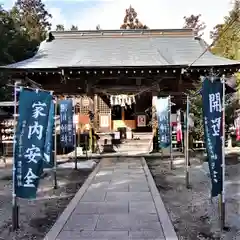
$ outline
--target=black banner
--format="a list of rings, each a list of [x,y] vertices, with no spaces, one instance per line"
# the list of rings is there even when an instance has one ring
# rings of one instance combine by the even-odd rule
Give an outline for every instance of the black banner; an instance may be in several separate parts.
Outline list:
[[[221,193],[223,184],[222,183],[222,95],[223,85],[220,80],[221,79],[216,79],[212,81],[206,77],[203,82],[202,92],[203,110],[204,133],[208,159],[209,166],[212,184],[212,197],[214,197]]]

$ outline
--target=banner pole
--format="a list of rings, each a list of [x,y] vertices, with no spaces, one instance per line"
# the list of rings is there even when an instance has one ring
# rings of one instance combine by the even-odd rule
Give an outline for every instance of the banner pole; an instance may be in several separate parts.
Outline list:
[[[55,111],[54,118],[55,118],[54,125],[54,166],[53,170],[54,178],[54,189],[57,189],[58,188],[57,183],[57,130],[56,132],[57,124],[57,109],[58,103],[58,99],[56,96],[55,101],[55,109],[54,113]]]
[[[222,191],[219,197],[220,213],[221,229],[223,230],[225,226],[225,76],[223,76],[221,80],[222,82],[222,121]]]
[[[85,148],[86,160],[88,160],[88,152],[87,152],[88,138],[86,134],[85,136],[85,140],[84,138],[85,142]]]
[[[173,167],[173,161],[172,146],[172,130],[171,115],[171,96],[169,96],[169,119],[170,135],[170,168],[172,171]]]
[[[77,138],[76,125],[77,125],[75,120],[74,127],[74,150],[75,154],[74,152],[75,156],[74,158],[75,160],[75,170],[77,170]],[[74,101],[73,114],[75,117],[76,111],[76,99],[74,96]]]
[[[186,131],[185,148],[185,160],[186,176],[186,188],[189,188],[190,187],[189,178],[189,121],[188,123],[189,115],[189,97],[187,94],[187,99],[186,116]]]
[[[13,231],[16,231],[19,227],[19,208],[16,194],[15,183],[16,182],[15,175],[16,171],[15,160],[15,156],[16,140],[16,136],[17,118],[17,87],[19,83],[20,82],[15,82],[14,87],[14,127],[13,131],[14,131],[13,151],[13,155],[12,170],[12,225]]]

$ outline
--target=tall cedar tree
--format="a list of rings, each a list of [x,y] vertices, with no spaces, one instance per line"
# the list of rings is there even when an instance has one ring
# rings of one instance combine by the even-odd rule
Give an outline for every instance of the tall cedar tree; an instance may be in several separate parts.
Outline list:
[[[204,136],[203,116],[202,109],[202,98],[201,94],[196,94],[196,92],[200,90],[202,85],[201,81],[195,83],[194,88],[193,90],[189,90],[188,93],[191,96],[196,96],[191,98],[190,105],[190,111],[193,115],[194,124],[194,128],[192,130],[192,135],[195,140],[203,140]],[[226,132],[229,132],[229,128],[230,128],[234,121],[235,115],[234,113],[238,105],[238,102],[236,98],[235,98],[231,95],[227,95],[226,97],[225,118],[225,126]]]
[[[51,28],[51,24],[49,20],[52,16],[48,12],[45,7],[45,4],[41,1],[43,0],[17,0],[17,1],[14,6],[13,11],[15,11],[15,18],[19,18],[15,20],[17,20],[21,26],[23,31],[25,31],[28,36],[30,40],[34,40],[38,42],[39,43],[45,39],[46,33]]]
[[[123,23],[120,27],[120,29],[148,29],[148,27],[147,26],[142,24],[137,17],[137,13],[134,8],[130,5],[131,6],[127,9],[126,10],[125,16],[123,22]]]
[[[64,31],[65,29],[64,25],[60,24],[59,24],[57,25],[56,26],[56,31]]]
[[[2,65],[8,63],[14,62],[14,57],[10,54],[10,50],[12,46],[13,48],[13,42],[15,38],[18,34],[18,32],[16,31],[14,23],[8,12],[3,9],[1,5],[0,7],[0,36],[1,34],[0,43],[0,65]]]
[[[214,42],[214,44],[212,48],[212,52],[217,55],[231,59],[238,60],[240,59],[239,51],[240,35],[239,28],[240,30],[240,0],[235,0],[233,5],[233,9],[229,12],[229,15],[224,18],[224,22],[225,23],[216,25],[212,32],[211,31],[210,36]]]
[[[188,17],[185,16],[184,18],[185,24],[184,22],[184,27],[182,28],[192,28],[194,32],[194,35],[197,37],[202,37],[203,35],[203,31],[206,27],[205,23],[201,21],[201,14],[197,15],[193,15],[193,14]]]
[[[23,60],[29,57],[33,54],[34,44],[29,39],[25,32],[23,31],[21,26],[20,25],[16,23],[16,19],[14,19],[14,13],[13,11],[9,12],[5,11],[1,6],[0,9],[0,32],[1,36],[0,41],[0,65],[3,65]],[[18,51],[15,50],[18,49]]]
[[[78,31],[78,26],[72,25],[70,29],[72,31]]]
[[[211,48],[212,53],[222,57],[224,57],[235,60],[240,60],[240,30],[239,32],[240,26],[240,0],[235,0],[233,4],[233,8],[232,9],[229,13],[229,15],[224,18],[224,22],[225,23],[216,25],[212,32],[211,31],[210,36],[214,42],[212,49]],[[236,73],[235,75],[237,79],[237,90],[236,98],[240,100],[240,73]]]
[[[14,23],[10,16],[8,12],[3,9],[1,5],[0,6],[0,37],[1,35],[0,42],[0,66],[5,64],[12,63],[15,61],[15,56],[13,55],[14,51],[13,52],[14,49],[16,53],[17,46],[19,35],[15,28]],[[0,72],[0,101],[11,100],[11,95],[12,89],[7,88],[6,86],[8,82],[8,77],[2,72]]]
[[[0,5],[0,65],[5,65],[23,60],[32,57],[35,53],[40,42],[45,38],[45,34],[51,25],[48,20],[51,15],[47,12],[43,3],[39,0],[18,0],[10,11],[6,11]],[[12,89],[6,89],[6,85],[9,79],[2,73],[0,75],[0,101],[5,100],[11,100],[11,93]]]
[[[240,23],[240,18],[239,20],[240,12],[240,0],[235,0],[232,10],[228,13],[230,14],[224,18],[224,23],[216,25],[210,35],[213,41],[213,46],[211,50],[213,54],[231,59],[240,60],[239,50],[240,34],[239,35]],[[194,114],[195,125],[194,130],[195,138],[200,139],[203,137],[202,107],[202,103],[201,96],[199,95],[195,98],[191,99],[191,110]],[[229,128],[232,124],[235,116],[234,112],[235,112],[239,105],[237,99],[240,98],[233,97],[227,101],[226,114],[226,131],[228,132]],[[196,90],[201,88],[201,84],[200,82],[195,85],[196,89],[190,92],[192,95]],[[239,78],[240,80],[239,74],[236,74],[237,78],[237,84],[239,87]]]

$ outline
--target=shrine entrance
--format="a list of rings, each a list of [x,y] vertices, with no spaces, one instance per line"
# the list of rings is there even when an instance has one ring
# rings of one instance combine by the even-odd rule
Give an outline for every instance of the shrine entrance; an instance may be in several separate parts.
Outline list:
[[[110,128],[114,131],[115,131],[119,128],[126,128],[132,131],[143,132],[147,131],[147,132],[152,130],[150,124],[151,117],[152,99],[152,94],[151,92],[147,94],[143,94],[142,96],[135,94],[137,95],[129,95],[128,94],[129,98],[132,98],[132,103],[130,99],[129,101],[130,102],[122,103],[112,101],[111,113],[112,127]],[[121,99],[121,95],[118,95],[113,98]]]

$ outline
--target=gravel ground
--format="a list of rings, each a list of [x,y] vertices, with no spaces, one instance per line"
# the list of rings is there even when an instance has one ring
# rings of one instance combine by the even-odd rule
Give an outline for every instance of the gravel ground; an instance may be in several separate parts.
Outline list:
[[[92,171],[88,169],[84,170],[64,169],[58,169],[57,175],[59,188],[55,190],[53,188],[53,184],[51,172],[46,172],[44,178],[40,181],[40,185],[37,199],[31,201],[21,200],[19,201],[20,209],[20,230],[15,234],[11,232],[11,189],[12,185],[11,176],[11,170],[8,166],[7,168],[0,168],[0,240],[28,240],[32,239],[37,240],[42,240],[51,227],[70,201]]]
[[[185,182],[184,159],[176,159],[174,171],[169,169],[169,164],[166,160],[156,159],[146,159],[149,167],[169,214],[180,240],[218,240],[216,239],[233,240],[240,239],[240,220],[239,216],[240,212],[240,174],[239,176],[240,168],[237,156],[233,154],[232,156],[227,159],[226,174],[226,222],[227,230],[221,233],[219,229],[218,212],[218,203],[216,198],[211,201],[210,194],[210,180],[202,169],[202,164],[199,158],[191,158],[191,172],[190,177],[191,185],[191,189],[186,189]]]

